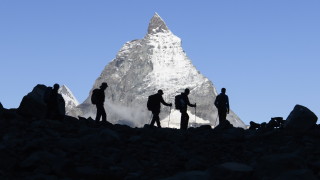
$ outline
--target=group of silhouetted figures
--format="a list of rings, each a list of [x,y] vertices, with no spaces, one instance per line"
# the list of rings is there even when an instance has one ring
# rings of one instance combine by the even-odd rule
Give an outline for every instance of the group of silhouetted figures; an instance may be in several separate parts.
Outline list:
[[[192,104],[190,102],[188,96],[190,94],[190,90],[187,87],[182,93],[175,96],[175,108],[180,111],[181,115],[180,129],[184,130],[188,128],[189,118],[187,111],[188,106],[196,108],[197,107],[196,103]],[[162,96],[165,93],[160,89],[157,93],[150,96],[148,98],[147,106],[148,110],[152,112],[152,119],[149,126],[154,127],[155,122],[160,129],[161,127],[159,115],[161,111],[161,104],[172,107],[172,103],[165,102]],[[102,122],[107,122],[107,115],[104,107],[105,97],[105,91],[109,85],[105,82],[103,82],[100,87],[92,91],[91,99],[91,103],[96,106],[97,111],[95,121],[97,123],[99,122],[102,117]],[[58,93],[59,85],[56,83],[50,93],[46,93],[49,95],[45,95],[45,101],[47,104],[47,118],[53,119],[55,118],[59,118],[58,115],[59,108],[58,105],[58,96],[57,98]],[[226,122],[226,117],[229,112],[230,107],[229,106],[229,100],[226,94],[226,89],[222,88],[220,94],[216,98],[214,103],[218,111],[219,120],[219,124]]]

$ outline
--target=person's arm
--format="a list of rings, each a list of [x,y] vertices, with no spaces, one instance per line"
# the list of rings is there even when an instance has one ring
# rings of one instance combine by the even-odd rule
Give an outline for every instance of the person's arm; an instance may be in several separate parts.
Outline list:
[[[162,96],[161,97],[160,102],[166,106],[172,106],[172,104],[170,103],[166,103],[164,100]]]
[[[227,112],[229,115],[229,111],[230,109],[228,96],[226,96],[226,102]]]
[[[187,105],[189,105],[191,107],[196,107],[196,102],[195,104],[191,104],[188,98],[189,97],[186,97],[186,101]]]

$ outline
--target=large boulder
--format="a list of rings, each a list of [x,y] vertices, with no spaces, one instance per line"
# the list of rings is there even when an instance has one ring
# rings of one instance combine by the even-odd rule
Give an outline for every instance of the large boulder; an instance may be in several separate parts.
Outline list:
[[[294,171],[304,169],[307,167],[307,161],[303,158],[297,153],[281,153],[279,154],[275,154],[267,155],[263,156],[257,160],[254,171],[253,176],[254,174],[254,179],[274,179],[280,175],[282,173],[290,171]]]
[[[38,84],[38,85],[33,88],[32,92],[29,93],[25,96],[23,98],[18,109],[18,113],[24,116],[29,117],[44,118],[46,115],[47,107],[43,97],[47,88],[47,86]],[[59,93],[59,106],[60,114],[64,115],[65,113],[65,103],[63,98]]]
[[[287,118],[286,122],[284,126],[287,130],[289,130],[297,132],[305,132],[311,128],[315,126],[318,118],[317,117],[312,111],[305,107],[301,105],[296,105]]]

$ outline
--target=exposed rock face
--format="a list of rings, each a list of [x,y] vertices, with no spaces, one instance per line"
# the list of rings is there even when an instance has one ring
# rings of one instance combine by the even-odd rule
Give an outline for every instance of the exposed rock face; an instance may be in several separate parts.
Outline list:
[[[18,113],[24,116],[30,117],[43,118],[46,116],[47,108],[46,104],[44,101],[44,95],[47,88],[47,86],[38,84],[38,85],[33,88],[32,92],[29,93],[25,96],[23,98],[18,109]],[[62,116],[63,115],[65,114],[65,103],[61,95],[59,93],[58,97],[59,105],[59,110]]]
[[[151,20],[150,21],[148,28],[148,34],[155,34],[160,32],[165,33],[165,32],[169,32],[169,30],[165,23],[160,16],[156,13],[155,14]]]
[[[96,113],[96,108],[90,103],[90,97],[93,89],[98,88],[102,82],[108,82],[109,88],[105,91],[106,95],[105,105],[108,116],[108,121],[115,123],[122,123],[129,124],[133,126],[141,127],[150,121],[150,115],[152,113],[147,110],[146,105],[148,96],[156,93],[158,89],[162,89],[164,93],[163,98],[168,102],[174,104],[174,97],[182,92],[187,88],[191,89],[189,97],[191,103],[197,103],[196,124],[210,124],[216,126],[217,110],[214,105],[214,101],[217,93],[211,81],[205,77],[194,67],[181,46],[181,39],[174,35],[168,28],[165,23],[156,13],[149,23],[148,33],[143,39],[135,40],[126,43],[117,54],[116,58],[109,63],[95,82],[86,100],[76,108],[80,115],[86,117],[94,117]],[[234,127],[245,127],[245,124],[231,111],[227,118]],[[169,108],[162,108],[160,115],[162,122],[162,126],[167,126],[169,117]],[[171,124],[180,124],[180,112],[172,109]],[[193,108],[189,108],[189,114],[194,117],[195,111]]]
[[[292,111],[289,115],[286,121],[285,125],[285,129],[299,132],[303,132],[307,131],[316,125],[317,119],[318,119],[316,115],[306,107],[300,105],[296,105]]]

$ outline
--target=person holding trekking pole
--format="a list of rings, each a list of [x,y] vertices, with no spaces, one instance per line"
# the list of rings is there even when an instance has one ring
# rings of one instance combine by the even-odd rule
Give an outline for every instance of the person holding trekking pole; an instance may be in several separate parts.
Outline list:
[[[160,114],[161,104],[161,103],[166,106],[172,106],[172,103],[166,103],[163,99],[162,94],[163,96],[163,91],[160,89],[157,94],[152,94],[154,95],[149,96],[148,100],[147,105],[148,110],[152,111],[152,116],[153,114],[152,120],[150,124],[150,127],[154,127],[154,124],[156,121],[158,128],[161,128],[159,114]]]
[[[187,87],[184,92],[179,95],[178,94],[175,98],[175,101],[176,109],[179,109],[181,113],[181,118],[180,129],[185,130],[188,128],[189,116],[187,112],[187,106],[194,107],[196,107],[196,102],[195,104],[191,104],[189,101],[188,94],[189,96],[190,91]]]

